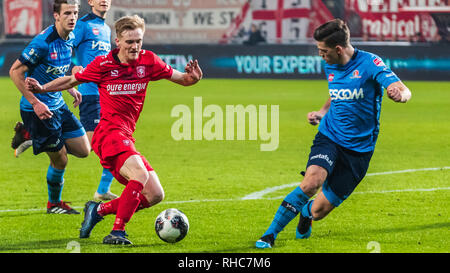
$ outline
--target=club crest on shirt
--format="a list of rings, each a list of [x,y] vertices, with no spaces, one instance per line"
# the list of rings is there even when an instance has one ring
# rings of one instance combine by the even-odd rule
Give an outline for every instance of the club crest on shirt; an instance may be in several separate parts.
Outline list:
[[[111,77],[117,77],[119,73],[118,74],[118,70],[111,70]]]
[[[97,28],[93,28],[92,31],[94,35],[99,35],[99,30]]]
[[[136,71],[138,77],[141,78],[145,77],[145,66],[137,66]]]
[[[354,70],[351,77],[349,78],[353,79],[357,78],[361,78],[360,74],[359,76],[359,71],[358,70]]]
[[[334,73],[330,73],[332,74],[329,74],[328,79],[329,82],[332,82],[334,78]]]
[[[53,59],[53,60],[57,59],[57,52],[52,52],[50,55],[51,59]]]
[[[130,146],[130,140],[126,139],[125,140],[124,138],[123,143],[125,146]]]

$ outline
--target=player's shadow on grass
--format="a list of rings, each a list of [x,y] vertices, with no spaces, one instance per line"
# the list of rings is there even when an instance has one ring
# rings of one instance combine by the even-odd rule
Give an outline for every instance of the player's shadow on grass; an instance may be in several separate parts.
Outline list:
[[[22,243],[4,245],[0,242],[0,251],[5,252],[11,251],[23,253],[27,253],[36,250],[41,250],[38,252],[46,252],[42,250],[49,249],[53,249],[57,251],[55,252],[62,253],[69,253],[71,249],[67,249],[68,243],[72,241],[75,241],[79,238],[65,238],[67,239],[44,240],[40,241],[36,241],[20,242]]]
[[[450,229],[450,222],[442,222],[440,223],[427,224],[423,225],[409,226],[398,227],[388,228],[373,229],[369,230],[378,233],[393,233],[398,232],[413,231],[417,231],[429,229]]]
[[[429,229],[439,229],[448,230],[450,227],[450,222],[439,222],[441,223],[426,224],[422,225],[408,226],[394,227],[374,228],[365,230],[365,232],[370,233],[380,234],[381,233],[393,233],[406,232],[421,231]],[[348,231],[344,233],[345,232],[338,232],[331,231],[326,234],[326,236],[331,236],[328,234],[333,233],[333,237],[335,235],[349,235]],[[323,234],[320,235],[318,234],[315,235],[319,237],[325,235]]]
[[[46,215],[45,210],[37,210],[35,211],[17,212],[8,212],[0,213],[0,219],[3,218],[21,217],[24,217],[34,215]]]

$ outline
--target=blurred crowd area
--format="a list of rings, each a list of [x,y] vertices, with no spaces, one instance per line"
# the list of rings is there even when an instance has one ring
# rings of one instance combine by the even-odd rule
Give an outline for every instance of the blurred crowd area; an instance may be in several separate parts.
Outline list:
[[[313,30],[319,25],[334,18],[340,18],[347,22],[354,42],[369,43],[389,42],[396,43],[448,43],[450,39],[450,11],[449,0],[112,0],[112,6],[106,19],[111,28],[115,20],[125,15],[138,14],[146,20],[145,43],[156,44],[238,44],[249,45],[272,44],[299,44],[311,42]],[[54,22],[53,13],[53,0],[0,0],[0,41],[4,42],[30,39]],[[90,8],[87,0],[81,0],[80,17],[89,12]]]

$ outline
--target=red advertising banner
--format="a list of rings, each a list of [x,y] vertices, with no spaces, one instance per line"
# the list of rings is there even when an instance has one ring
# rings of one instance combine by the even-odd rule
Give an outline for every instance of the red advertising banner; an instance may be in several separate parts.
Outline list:
[[[433,41],[437,39],[438,29],[431,15],[432,12],[441,12],[450,11],[447,0],[346,0],[346,19],[354,26],[353,30],[357,29],[359,31],[354,31],[353,36],[359,36],[365,39],[390,40],[394,41],[399,40],[410,40],[419,39],[423,41]]]
[[[5,28],[5,34],[9,35],[16,34],[31,36],[38,34],[42,28],[42,0],[4,0],[3,5]]]

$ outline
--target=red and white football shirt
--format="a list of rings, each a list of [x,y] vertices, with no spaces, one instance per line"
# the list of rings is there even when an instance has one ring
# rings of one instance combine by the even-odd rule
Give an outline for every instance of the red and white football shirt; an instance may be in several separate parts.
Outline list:
[[[112,127],[123,130],[130,135],[134,132],[136,123],[143,108],[148,82],[163,79],[171,78],[173,71],[172,67],[163,62],[157,55],[150,51],[146,50],[141,50],[137,61],[129,64],[121,63],[117,56],[119,50],[117,47],[107,55],[96,57],[87,67],[74,75],[78,82],[93,82],[97,84],[99,89],[101,112],[101,122],[105,126]]]

